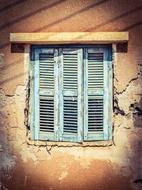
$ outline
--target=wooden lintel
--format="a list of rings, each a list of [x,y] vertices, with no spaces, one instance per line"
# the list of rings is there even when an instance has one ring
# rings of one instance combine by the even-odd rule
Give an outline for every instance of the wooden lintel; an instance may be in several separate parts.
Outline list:
[[[44,44],[42,43],[51,44],[64,44],[71,43],[71,44],[75,43],[86,44],[105,43],[112,43],[127,42],[129,38],[129,36],[128,32],[51,32],[47,33],[10,33],[10,42],[13,43],[20,43],[39,44]]]

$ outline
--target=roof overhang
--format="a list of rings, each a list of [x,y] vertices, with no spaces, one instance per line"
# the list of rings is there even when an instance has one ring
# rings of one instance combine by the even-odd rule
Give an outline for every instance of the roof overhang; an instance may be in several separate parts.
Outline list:
[[[13,43],[19,43],[38,44],[76,44],[100,44],[119,43],[123,43],[128,41],[129,39],[129,33],[127,32],[48,32],[44,33],[10,33],[10,42]]]

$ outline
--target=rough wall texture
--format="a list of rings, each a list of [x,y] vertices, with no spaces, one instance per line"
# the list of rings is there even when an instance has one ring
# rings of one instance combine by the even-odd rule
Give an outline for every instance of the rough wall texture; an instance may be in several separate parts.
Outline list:
[[[46,189],[53,190],[67,189],[70,190],[95,190],[121,190],[142,189],[142,93],[142,55],[141,51],[142,47],[142,0],[57,0],[11,0],[0,1],[0,75],[0,167],[0,189],[5,190],[33,189],[38,190]],[[114,53],[114,108],[113,121],[114,125],[113,134],[114,145],[107,147],[63,147],[35,146],[27,144],[28,132],[24,124],[25,117],[24,114],[26,95],[26,87],[24,79],[25,74],[23,53],[11,53],[9,38],[9,32],[47,32],[51,31],[116,31],[129,31],[130,35],[127,52],[117,50]]]

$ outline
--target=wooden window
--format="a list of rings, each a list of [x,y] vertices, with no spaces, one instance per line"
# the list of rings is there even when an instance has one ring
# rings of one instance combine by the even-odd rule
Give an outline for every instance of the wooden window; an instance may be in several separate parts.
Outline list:
[[[112,100],[112,71],[111,50],[111,46],[107,45],[103,46],[97,45],[96,46],[92,45],[73,46],[69,45],[47,46],[32,46],[31,53],[32,51],[32,82],[31,80],[33,96],[31,97],[32,101],[32,107],[31,128],[33,139],[38,140],[61,141],[80,142],[84,141],[107,140],[111,140],[111,132]]]

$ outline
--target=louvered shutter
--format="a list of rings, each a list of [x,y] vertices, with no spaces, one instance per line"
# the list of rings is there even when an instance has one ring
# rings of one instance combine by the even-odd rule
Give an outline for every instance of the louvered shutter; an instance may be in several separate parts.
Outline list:
[[[45,46],[37,47],[32,50],[34,50],[33,89],[34,96],[32,113],[31,122],[33,137],[36,140],[65,141],[79,142],[83,141],[102,140],[107,140],[111,139],[111,128],[112,98],[112,71],[111,48],[105,47],[98,47],[90,48],[86,47],[82,48],[58,48],[49,48]]]
[[[65,49],[60,49],[59,57],[60,63],[60,75],[59,73],[60,88],[59,92],[60,96],[60,102],[59,100],[60,108],[60,140],[63,141],[74,141],[78,142],[82,140],[82,122],[83,118],[82,97],[82,68],[83,56],[82,49],[78,49],[70,48],[72,49],[66,48],[68,49],[63,48]]]
[[[34,118],[35,134],[34,138],[36,139],[47,140],[57,140],[57,133],[58,127],[57,123],[58,117],[58,65],[57,61],[58,51],[55,49],[51,49],[45,48],[47,49],[41,48],[43,49],[36,49],[35,52],[35,56],[34,77],[34,94],[35,92],[34,99],[34,107],[35,105]]]
[[[87,48],[85,51],[84,75],[84,140],[108,140],[109,138],[109,118],[109,107],[108,102],[111,106],[111,100],[109,103],[109,55],[107,49],[103,48]]]

